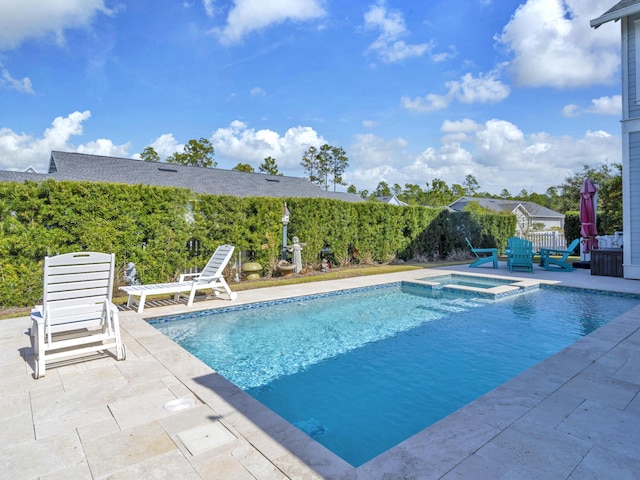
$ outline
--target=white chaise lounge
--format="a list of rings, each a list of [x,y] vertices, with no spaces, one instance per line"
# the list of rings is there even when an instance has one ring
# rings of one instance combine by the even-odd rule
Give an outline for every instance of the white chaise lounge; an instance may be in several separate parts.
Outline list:
[[[125,360],[126,350],[120,336],[117,306],[112,303],[112,294],[114,271],[114,254],[91,252],[79,252],[44,258],[44,270],[43,304],[35,307],[31,313],[32,326],[31,335],[36,358],[34,378],[39,378],[45,375],[46,366],[49,362],[115,348],[117,360]]]
[[[160,284],[138,285],[124,286],[119,289],[129,294],[127,306],[131,306],[135,297],[139,297],[137,313],[143,313],[146,297],[150,295],[175,294],[174,298],[177,302],[180,294],[190,292],[187,306],[191,306],[197,291],[211,289],[216,296],[222,291],[226,292],[231,300],[237,299],[237,294],[231,291],[223,276],[223,272],[232,256],[235,247],[229,245],[221,245],[216,250],[207,264],[201,272],[193,274],[184,274],[180,275],[178,282]],[[193,276],[191,280],[186,279]]]

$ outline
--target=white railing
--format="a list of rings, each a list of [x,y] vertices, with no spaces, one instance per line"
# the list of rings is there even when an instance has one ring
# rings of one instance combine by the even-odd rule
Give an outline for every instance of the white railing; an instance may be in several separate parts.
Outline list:
[[[621,248],[623,245],[623,233],[616,231],[614,235],[602,235],[595,237],[598,241],[598,249],[609,248]]]
[[[567,248],[567,243],[563,232],[551,231],[553,232],[530,232],[524,235],[525,238],[533,243],[533,249],[539,252],[541,248],[563,250]]]

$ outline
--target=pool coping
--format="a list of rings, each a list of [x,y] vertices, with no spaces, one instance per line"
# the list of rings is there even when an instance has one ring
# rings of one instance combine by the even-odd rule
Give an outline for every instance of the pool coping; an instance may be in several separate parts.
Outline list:
[[[627,334],[637,333],[640,310],[639,306],[631,316],[626,314],[622,316],[505,383],[359,467],[353,467],[232,384],[145,322],[125,325],[144,347],[206,404],[220,415],[218,420],[232,432],[246,439],[286,476],[291,478],[310,477],[349,479],[395,478],[400,474],[408,478],[439,478],[456,470],[510,429],[566,385],[582,371],[616,345],[609,338],[611,329],[628,329]],[[375,283],[389,283],[390,278],[415,279],[416,274],[425,278],[425,271],[385,275],[368,281]],[[342,280],[333,286],[323,285],[325,291],[349,288],[349,282]],[[557,368],[558,359],[570,360],[572,365],[569,369]],[[542,372],[547,376],[544,382],[534,382],[536,374]],[[434,271],[434,275],[443,275],[441,271]],[[559,281],[547,281],[555,285]]]

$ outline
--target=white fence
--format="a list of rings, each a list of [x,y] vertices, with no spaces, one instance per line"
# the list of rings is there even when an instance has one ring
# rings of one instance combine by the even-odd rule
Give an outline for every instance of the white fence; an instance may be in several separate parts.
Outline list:
[[[542,248],[563,250],[567,248],[567,243],[563,232],[558,232],[554,231],[552,232],[530,232],[524,235],[527,240],[532,241],[534,250],[538,251]]]

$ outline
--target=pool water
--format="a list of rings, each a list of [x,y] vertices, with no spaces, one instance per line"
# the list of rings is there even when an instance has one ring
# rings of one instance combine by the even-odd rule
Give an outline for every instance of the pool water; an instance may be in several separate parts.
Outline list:
[[[425,278],[421,280],[437,283],[441,285],[454,285],[488,289],[500,286],[508,285],[514,283],[514,279],[485,278],[487,277],[476,277],[469,275],[448,274],[450,275],[445,275]]]
[[[362,464],[437,421],[640,303],[637,297],[609,296],[555,288],[545,288],[495,301],[407,284],[394,284],[380,288],[360,289],[352,293],[301,299],[286,303],[231,310],[224,313],[213,311],[151,321],[155,326],[222,375],[354,466]]]

